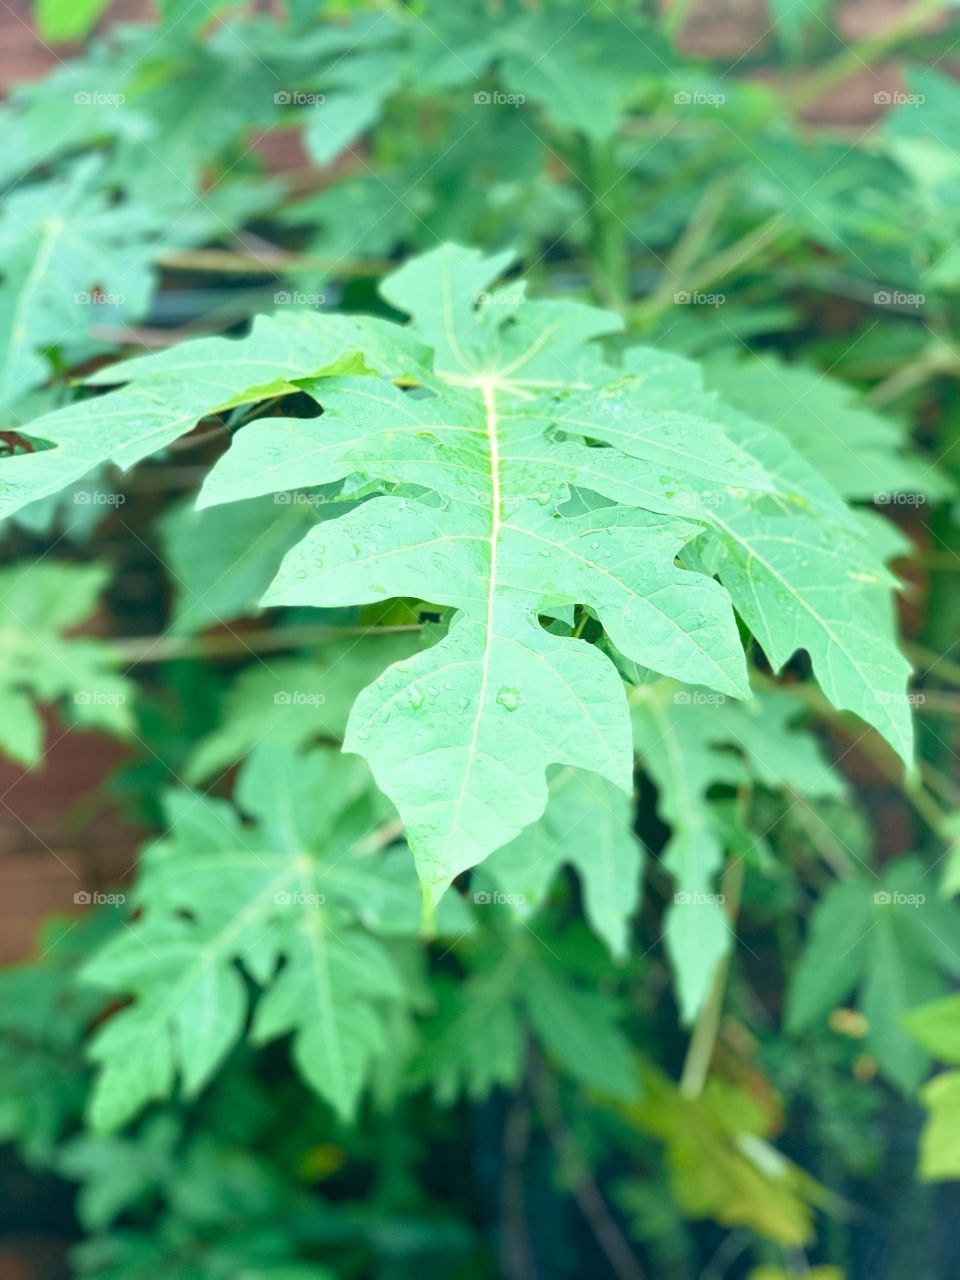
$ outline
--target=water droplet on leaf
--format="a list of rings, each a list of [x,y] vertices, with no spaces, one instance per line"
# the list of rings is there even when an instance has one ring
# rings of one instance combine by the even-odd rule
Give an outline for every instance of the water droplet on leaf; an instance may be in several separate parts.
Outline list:
[[[513,712],[520,706],[522,699],[519,690],[515,688],[507,686],[502,686],[499,690],[496,696],[496,703],[509,712]]]

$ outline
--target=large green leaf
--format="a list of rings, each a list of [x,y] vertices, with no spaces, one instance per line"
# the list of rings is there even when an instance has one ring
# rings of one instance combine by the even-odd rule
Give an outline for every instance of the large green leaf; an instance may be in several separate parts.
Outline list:
[[[237,804],[254,822],[247,826],[231,806],[182,791],[169,798],[170,836],[148,849],[136,895],[143,915],[97,954],[86,970],[86,981],[136,1000],[106,1020],[91,1048],[101,1066],[89,1113],[96,1129],[113,1129],[150,1101],[169,1095],[178,1075],[186,1097],[200,1091],[243,1033],[250,999],[244,973],[265,991],[256,1008],[252,1036],[262,1042],[292,1031],[295,1061],[311,1085],[344,1117],[352,1114],[375,1055],[385,1049],[384,1009],[407,998],[394,961],[384,943],[360,923],[386,921],[384,932],[416,932],[419,912],[416,884],[408,861],[401,881],[367,847],[378,812],[363,799],[364,778],[358,765],[327,749],[299,759],[287,748],[263,743],[239,776]],[[464,930],[461,917],[451,927]]]
[[[108,195],[94,188],[94,166],[83,165],[62,179],[23,187],[6,197],[0,225],[0,408],[6,414],[50,376],[51,365],[44,352],[63,348],[73,359],[86,357],[97,348],[90,331],[100,318],[120,322],[143,309],[152,286],[150,246],[156,238],[157,222],[148,209],[112,204]]]
[[[43,723],[32,702],[64,704],[74,722],[123,734],[130,730],[132,722],[128,700],[131,685],[121,674],[108,642],[89,636],[70,635],[92,617],[109,574],[100,566],[81,566],[50,560],[26,568],[16,567],[0,570],[0,749],[25,766],[37,764],[43,753]]]
[[[96,386],[129,380],[130,385],[105,398],[83,400],[33,421],[29,433],[55,447],[0,460],[0,516],[8,515],[35,499],[56,492],[108,460],[125,468],[170,444],[204,417],[293,388],[293,380],[326,372],[347,373],[368,368],[399,377],[416,364],[417,346],[396,327],[377,320],[285,312],[271,318],[258,318],[248,337],[238,340],[213,338],[126,362],[121,371],[105,368],[89,380]]]
[[[363,754],[402,815],[429,899],[540,816],[546,804],[548,765],[587,769],[628,790],[632,768],[626,700],[616,667],[588,637],[541,624],[541,617],[575,605],[598,621],[624,660],[725,695],[748,696],[746,669],[731,598],[776,666],[806,647],[827,696],[880,728],[907,757],[911,724],[903,690],[907,667],[890,638],[889,576],[845,503],[782,437],[703,393],[695,365],[654,351],[631,349],[619,365],[607,363],[597,340],[618,332],[619,318],[577,303],[527,301],[522,285],[490,292],[510,259],[445,245],[401,267],[382,287],[387,302],[412,317],[411,327],[341,316],[294,315],[258,322],[248,339],[207,339],[99,373],[95,382],[128,377],[125,389],[41,419],[32,430],[59,447],[0,464],[0,476],[45,492],[107,453],[126,466],[190,428],[198,417],[271,397],[307,392],[322,408],[321,417],[263,418],[241,428],[203,487],[204,506],[318,485],[339,486],[352,507],[315,528],[286,555],[265,602],[337,608],[408,596],[445,606],[449,628],[439,643],[392,667],[358,696],[348,727],[345,748]]]
[[[479,861],[541,814],[546,798],[544,769],[550,762],[590,768],[627,787],[630,766],[625,702],[616,673],[593,647],[553,635],[538,624],[538,613],[561,604],[584,603],[596,612],[624,654],[669,674],[740,695],[747,693],[741,648],[727,599],[714,581],[674,568],[675,553],[699,528],[675,516],[617,505],[566,517],[562,504],[569,485],[596,484],[596,469],[619,470],[670,508],[675,476],[693,475],[701,485],[769,485],[764,472],[707,420],[668,413],[646,416],[642,384],[603,365],[584,341],[616,326],[610,317],[569,303],[475,308],[475,301],[506,263],[446,248],[402,268],[384,287],[389,302],[413,314],[417,332],[435,349],[435,369],[420,376],[426,395],[417,397],[364,381],[332,380],[311,388],[323,400],[324,416],[271,437],[281,442],[272,476],[261,461],[267,423],[245,430],[205,487],[211,501],[293,483],[322,483],[357,472],[405,486],[402,495],[374,498],[305,539],[285,559],[267,602],[333,606],[406,595],[435,599],[459,611],[449,634],[439,645],[388,672],[357,701],[345,744],[368,757],[380,784],[399,806],[427,889],[436,897],[459,871]],[[556,428],[592,436],[614,447],[603,449],[551,438]],[[437,764],[434,772],[421,768],[426,755]]]

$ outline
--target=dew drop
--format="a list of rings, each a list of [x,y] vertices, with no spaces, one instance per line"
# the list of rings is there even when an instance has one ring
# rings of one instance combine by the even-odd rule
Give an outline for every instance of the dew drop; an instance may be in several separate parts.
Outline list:
[[[502,686],[497,693],[495,702],[509,712],[515,711],[521,704],[522,699],[519,690],[513,687],[506,686]]]

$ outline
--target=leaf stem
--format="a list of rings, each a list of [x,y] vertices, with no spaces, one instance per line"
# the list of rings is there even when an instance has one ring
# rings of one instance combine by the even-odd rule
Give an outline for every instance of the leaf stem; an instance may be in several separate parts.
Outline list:
[[[224,249],[209,248],[190,250],[170,250],[158,254],[155,260],[157,264],[170,270],[179,270],[213,274],[274,276],[295,270],[328,271],[335,277],[366,278],[379,278],[396,267],[396,263],[389,260],[343,260],[333,256],[299,255],[282,252],[258,257],[245,253]]]
[[[776,214],[709,259],[684,282],[683,292],[692,292],[704,289],[708,285],[722,280],[729,274],[765,251],[782,231],[783,214]],[[664,280],[653,293],[639,303],[633,310],[633,323],[646,327],[673,303],[677,289],[675,281]]]
[[[860,71],[871,68],[873,64],[894,50],[905,40],[919,33],[928,20],[945,10],[944,0],[920,0],[899,14],[885,30],[849,45],[834,58],[822,65],[788,96],[788,105],[796,111],[815,102],[830,90]]]
[[[701,1094],[705,1085],[719,1030],[725,995],[731,955],[729,951],[718,963],[709,994],[696,1019],[683,1066],[679,1087],[680,1092],[684,1097],[693,1098]],[[739,909],[744,876],[744,862],[741,856],[728,864],[722,877],[721,886],[724,897],[723,908],[732,929]]]
[[[588,141],[579,170],[586,175],[583,183],[585,194],[589,201],[588,218],[592,228],[591,269],[595,292],[605,305],[621,313],[625,312],[629,299],[629,261],[627,249],[628,228],[615,209],[607,203],[607,196],[614,186],[621,172],[617,165],[613,142],[602,144]]]
[[[365,636],[419,632],[422,628],[420,623],[388,626],[327,626],[315,625],[296,627],[263,629],[253,632],[230,632],[188,637],[164,635],[149,637],[123,638],[109,641],[110,652],[119,665],[136,665],[194,658],[241,657],[254,653],[280,651],[299,648],[347,636]]]
[[[565,1172],[573,1195],[618,1280],[644,1280],[644,1274],[620,1228],[613,1217],[591,1173],[589,1164],[563,1116],[555,1083],[535,1049],[531,1053],[529,1073],[531,1091],[561,1170]]]

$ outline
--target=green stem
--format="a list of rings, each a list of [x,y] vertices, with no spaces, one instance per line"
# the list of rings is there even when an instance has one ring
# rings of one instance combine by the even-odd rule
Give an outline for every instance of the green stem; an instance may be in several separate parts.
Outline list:
[[[925,670],[921,673],[924,677],[932,676],[944,682],[960,687],[960,663],[952,661],[936,650],[915,642],[908,642],[904,646],[907,655],[913,662],[924,665]]]
[[[730,964],[730,951],[718,963],[709,994],[697,1017],[682,1070],[679,1088],[683,1097],[694,1098],[701,1094],[705,1085],[720,1025]],[[737,858],[727,865],[720,885],[724,896],[724,910],[732,928],[738,913],[744,877],[744,863],[742,858]]]
[[[683,283],[682,291],[688,293],[704,290],[708,285],[719,282],[732,272],[741,269],[752,260],[762,255],[786,228],[782,226],[784,216],[777,214],[749,232],[708,260]],[[676,281],[664,280],[653,293],[634,308],[633,321],[640,326],[647,326],[674,303],[675,294],[678,290]]]
[[[225,249],[210,248],[190,250],[170,250],[159,253],[154,260],[156,264],[167,269],[213,274],[275,276],[295,270],[328,271],[336,277],[379,278],[395,267],[396,263],[386,260],[343,260],[333,256],[299,255],[287,253],[264,254],[259,257]]]
[[[583,183],[587,199],[591,202],[588,217],[591,228],[591,272],[596,293],[605,305],[621,313],[625,311],[629,297],[629,258],[627,248],[628,229],[615,209],[607,203],[607,197],[621,172],[617,165],[613,142],[605,144],[587,142],[581,164],[581,171],[585,176]]]
[[[944,374],[955,377],[960,376],[960,353],[943,342],[938,341],[915,358],[894,371],[891,375],[873,387],[866,397],[868,403],[875,407],[881,407],[901,397],[935,377]]]
[[[845,879],[854,874],[856,869],[848,853],[836,838],[828,825],[817,811],[798,793],[788,788],[787,792],[791,802],[791,806],[810,838],[816,850],[838,878]]]
[[[118,665],[136,665],[194,658],[239,657],[253,653],[273,652],[300,648],[347,636],[362,636],[416,632],[422,630],[419,624],[390,626],[359,626],[343,627],[314,625],[297,627],[267,629],[254,632],[231,632],[189,637],[168,636],[140,637],[111,640],[109,644],[110,651]]]
[[[789,105],[794,109],[801,109],[815,102],[837,85],[878,61],[894,50],[905,40],[920,32],[929,19],[938,15],[945,7],[944,0],[919,0],[914,5],[907,8],[884,31],[856,42],[848,46],[834,58],[822,65],[789,95]]]
[[[557,1159],[557,1163],[598,1244],[607,1258],[613,1275],[619,1280],[644,1280],[643,1273],[628,1243],[612,1215],[592,1174],[590,1165],[565,1120],[554,1080],[536,1051],[531,1049],[528,1077],[532,1095]]]
[[[693,0],[673,0],[666,14],[661,20],[664,28],[671,40],[675,42],[685,23]]]

